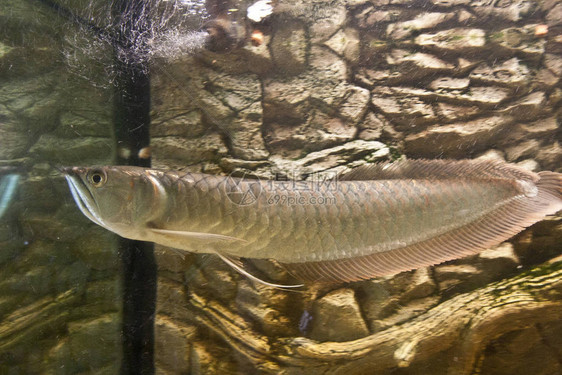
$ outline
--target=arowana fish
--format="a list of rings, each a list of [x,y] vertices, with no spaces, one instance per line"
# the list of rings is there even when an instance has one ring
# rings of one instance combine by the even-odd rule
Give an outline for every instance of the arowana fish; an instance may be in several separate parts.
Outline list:
[[[435,264],[469,255],[502,242],[534,223],[562,209],[562,174],[551,172],[534,173],[503,162],[481,161],[410,160],[396,163],[363,166],[330,181],[262,181],[193,173],[120,166],[95,167],[91,168],[73,167],[63,169],[77,205],[90,220],[126,238],[155,242],[166,246],[198,253],[215,253],[232,266],[245,274],[240,258],[273,258],[301,280],[332,282],[361,280]]]

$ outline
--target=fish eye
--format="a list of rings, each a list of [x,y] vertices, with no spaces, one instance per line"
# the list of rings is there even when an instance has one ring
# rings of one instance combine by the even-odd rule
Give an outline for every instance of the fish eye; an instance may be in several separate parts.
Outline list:
[[[106,175],[105,171],[96,169],[97,170],[92,170],[88,176],[88,180],[92,185],[96,187],[100,187],[104,185],[107,179],[107,175]]]

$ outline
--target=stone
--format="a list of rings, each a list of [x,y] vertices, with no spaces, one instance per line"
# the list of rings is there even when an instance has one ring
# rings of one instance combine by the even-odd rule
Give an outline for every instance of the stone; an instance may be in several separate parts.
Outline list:
[[[533,139],[529,139],[505,148],[506,158],[508,161],[513,162],[519,161],[526,158],[534,156],[540,148],[541,143],[537,140]]]
[[[177,136],[188,138],[196,138],[201,136],[210,130],[203,121],[203,116],[200,110],[194,110],[189,112],[171,113],[155,112],[151,120],[151,136],[154,137]]]
[[[562,57],[558,56],[558,55],[546,53],[544,59],[544,66],[553,73],[558,78],[562,77]]]
[[[484,63],[479,66],[472,71],[469,76],[470,79],[478,83],[501,85],[510,87],[514,90],[519,90],[529,85],[530,81],[529,74],[529,70],[525,65],[521,64],[518,58],[515,57],[504,62],[491,67]]]
[[[550,70],[546,69],[543,69],[539,70],[535,77],[535,82],[536,80],[537,85],[540,89],[549,90],[553,88],[559,81],[559,77],[555,76]]]
[[[439,102],[436,106],[436,111],[439,116],[443,118],[447,121],[456,121],[464,119],[467,119],[480,113],[480,109],[476,106],[461,106],[443,102]]]
[[[238,292],[238,286],[239,280],[245,277],[236,271],[218,257],[213,255],[208,254],[202,256],[198,255],[194,264],[184,271],[184,279],[183,283],[189,285],[200,294],[213,296],[224,303],[229,303],[235,299]]]
[[[357,129],[351,122],[335,117],[331,117],[319,111],[315,111],[310,114],[306,123],[295,126],[286,125],[275,122],[266,127],[264,131],[264,136],[269,149],[277,153],[291,155],[290,151],[295,150],[300,153],[302,150],[315,151],[346,142],[351,140],[354,136]]]
[[[286,74],[293,75],[300,73],[306,69],[307,63],[307,52],[309,48],[304,24],[297,22],[292,22],[288,23],[281,23],[274,34],[271,41],[270,48],[273,61],[276,67]]]
[[[359,33],[356,29],[352,28],[346,28],[339,31],[335,34],[327,41],[324,44],[330,48],[336,53],[340,56],[344,58],[352,64],[355,64],[359,58],[360,52],[360,37]]]
[[[68,138],[78,138],[86,136],[108,138],[112,137],[112,130],[110,122],[97,112],[90,118],[78,113],[67,112],[60,115],[60,122],[53,134],[59,137]]]
[[[429,87],[433,90],[437,90],[441,89],[446,90],[460,90],[464,89],[468,87],[470,83],[470,79],[466,78],[461,78],[443,77],[435,80],[430,83]]]
[[[442,23],[451,19],[455,16],[453,13],[426,12],[417,15],[414,19],[402,22],[392,23],[387,26],[386,33],[388,37],[395,40],[404,39],[421,30],[430,29],[435,27]]]
[[[496,113],[505,113],[521,121],[529,120],[533,120],[546,110],[550,112],[546,107],[546,101],[545,92],[537,91],[521,98],[514,103],[499,111]]]
[[[406,287],[400,297],[401,303],[407,303],[413,300],[428,297],[436,292],[436,286],[435,282],[432,278],[431,269],[427,267],[423,268],[420,268],[414,271],[410,281],[408,282]]]
[[[479,367],[483,373],[502,375],[529,373],[544,374],[554,374],[560,372],[562,368],[557,360],[555,355],[545,355],[545,353],[552,353],[561,347],[558,345],[553,345],[544,337],[553,331],[558,333],[561,331],[560,324],[555,325],[551,323],[548,328],[544,328],[542,324],[534,325],[529,328],[511,331],[491,340],[483,351],[490,354],[483,356],[482,361]],[[526,361],[520,361],[519,358],[526,358]]]
[[[441,293],[449,297],[454,294],[466,292],[485,285],[493,281],[496,281],[511,275],[517,271],[520,263],[512,244],[508,243],[503,243],[490,249],[483,250],[479,254],[450,262],[441,265],[435,266],[435,279]]]
[[[323,84],[330,86],[335,85],[335,88],[330,88],[329,93],[333,93],[341,83],[346,81],[347,77],[347,64],[339,57],[326,48],[322,48],[317,46],[312,46],[310,52],[311,79],[315,80],[315,89],[310,91],[314,95],[322,94],[322,97],[327,97],[327,93],[322,92],[318,88],[319,83],[321,88]],[[319,82],[318,78],[319,78],[326,82]],[[336,101],[340,96],[341,95],[336,95]]]
[[[307,18],[310,26],[309,27],[310,38],[311,42],[317,44],[325,41],[329,38],[339,29],[345,24],[347,13],[346,6],[342,1],[330,2],[332,3],[322,2],[318,2],[310,9],[310,13]]]
[[[394,22],[398,20],[403,12],[401,9],[390,9],[382,10],[374,8],[368,8],[362,12],[357,15],[356,18],[358,21],[358,26],[363,29],[366,29],[371,32],[376,29],[379,28],[387,22]]]
[[[343,165],[362,158],[371,162],[380,161],[385,160],[389,155],[389,150],[382,142],[372,141],[355,140],[342,145],[333,147],[310,153],[302,158],[288,163],[282,159],[276,158],[271,158],[278,170],[301,171],[305,172],[310,171],[323,171]]]
[[[359,286],[358,293],[362,296],[360,302],[363,309],[365,318],[371,332],[378,332],[411,319],[425,311],[430,306],[437,304],[436,287],[428,268],[422,268],[412,272],[404,272],[394,275],[376,279],[363,283]]]
[[[157,137],[153,138],[151,144],[153,155],[154,166],[157,167],[161,166],[170,169],[179,169],[187,165],[209,160],[218,160],[223,156],[227,154],[227,149],[223,142],[222,138],[217,133],[210,133],[196,139],[187,139],[180,137]]]
[[[532,122],[518,122],[511,127],[508,136],[502,141],[506,144],[517,143],[532,138],[538,138],[547,139],[554,136],[558,130],[558,123],[556,118],[552,116],[547,118],[540,119]]]
[[[164,315],[158,314],[155,320],[155,346],[154,350],[155,362],[160,366],[174,373],[188,373],[190,368],[190,361],[191,349],[190,344],[195,339],[197,331],[196,327],[191,325],[176,321]]]
[[[286,121],[301,121],[310,109],[310,103],[307,101],[310,96],[310,87],[297,81],[291,81],[285,82],[278,80],[265,80],[264,85],[264,97],[263,110],[264,118],[268,120],[278,119],[282,119]]]
[[[328,49],[317,47],[312,47],[310,53],[310,68],[304,73],[296,77],[287,79],[265,79],[263,87],[263,115],[265,121],[280,120],[292,122],[302,122],[315,107],[321,111],[325,112],[327,107],[334,111],[338,111],[338,106],[349,92],[349,86],[346,82],[347,70],[345,62],[339,57]]]
[[[26,154],[29,147],[29,143],[31,142],[30,135],[24,132],[16,131],[9,130],[4,128],[4,123],[3,126],[0,130],[0,139],[2,139],[2,147],[0,147],[0,159],[13,159],[21,157]]]
[[[457,19],[459,23],[468,23],[469,21],[473,21],[475,18],[475,16],[471,13],[463,9],[461,9],[457,11]]]
[[[78,239],[72,242],[71,253],[87,265],[89,268],[102,271],[109,270],[117,271],[120,266],[120,260],[116,251],[119,239],[115,234],[95,225],[90,225]],[[95,241],[87,241],[86,238],[95,238]]]
[[[503,29],[496,32],[492,32],[489,36],[489,41],[504,49],[512,55],[516,53],[524,54],[527,58],[538,61],[544,56],[546,41],[540,38],[536,38],[535,33],[536,25],[532,24],[517,28],[515,27]]]
[[[492,248],[481,251],[478,255],[478,267],[483,270],[485,274],[490,276],[492,280],[495,280],[506,277],[512,273],[516,272],[520,262],[514,250],[514,247],[511,243],[505,242]],[[491,280],[486,280],[485,283],[489,283]]]
[[[441,294],[445,294],[448,298],[452,295],[470,290],[475,288],[480,284],[474,283],[474,279],[481,277],[482,271],[470,264],[442,264],[444,265],[439,265],[434,268],[434,273],[437,285]]]
[[[69,139],[61,138],[48,134],[43,134],[30,149],[29,152],[32,157],[44,161],[49,161],[57,164],[68,165],[102,165],[111,164],[113,141],[111,138],[94,137],[83,137],[75,139]]]
[[[265,146],[262,134],[262,108],[260,103],[256,102],[250,107],[240,112],[238,116],[229,125],[227,135],[229,137],[231,154],[235,157],[247,160],[261,160],[266,159],[269,154]]]
[[[408,152],[408,156],[417,157],[435,158],[438,155],[445,157],[459,158],[468,156],[474,153],[480,152],[490,146],[507,127],[511,120],[500,116],[493,116],[486,118],[472,121],[455,123],[441,126],[432,126],[421,132],[409,135],[405,139],[405,148]]]
[[[457,90],[443,90],[433,91],[402,86],[389,88],[379,88],[378,90],[388,95],[393,95],[402,98],[406,96],[414,96],[424,100],[433,102],[437,98],[449,102],[464,106],[469,106],[475,104],[486,107],[493,108],[497,108],[497,105],[509,98],[510,90],[502,87],[486,86],[469,86],[469,88],[460,92]]]
[[[541,166],[545,170],[549,170],[561,172],[560,167],[562,160],[562,148],[560,145],[559,141],[555,141],[551,143],[542,144],[541,147],[535,155],[534,158]]]
[[[560,255],[560,244],[562,240],[562,220],[556,216],[547,216],[544,220],[534,225],[529,229],[521,233],[515,237],[513,243],[517,257],[519,258],[522,264],[527,266],[540,264]]]
[[[457,28],[440,31],[434,34],[422,34],[415,38],[415,43],[423,47],[432,47],[449,51],[463,52],[472,49],[482,47],[486,44],[485,31],[480,29]]]
[[[381,136],[384,128],[390,126],[388,122],[383,116],[379,115],[369,112],[366,116],[364,120],[359,124],[360,133],[359,134],[359,138],[368,141],[378,140]]]
[[[83,371],[93,368],[98,368],[112,362],[117,364],[121,351],[120,318],[118,313],[109,313],[96,318],[70,322],[68,325],[68,339],[67,343],[70,356],[74,365]]]
[[[454,66],[430,54],[418,52],[412,53],[405,50],[399,50],[397,49],[388,54],[386,60],[389,65],[395,65],[404,75],[409,75],[409,79],[416,79],[416,78],[439,73],[446,71],[452,71]]]
[[[403,127],[409,128],[434,122],[437,120],[433,107],[429,104],[424,102],[420,98],[413,95],[405,95],[399,96],[394,94],[393,90],[385,87],[377,87],[372,92],[371,103],[386,117],[399,124]]]
[[[290,299],[287,293],[280,293],[263,285],[250,282],[240,282],[238,289],[238,293],[235,298],[239,310],[242,316],[250,318],[259,328],[261,332],[270,337],[286,337],[293,336],[298,334],[297,324],[290,319],[282,310],[286,310],[292,313],[289,303]]]
[[[377,86],[397,85],[398,84],[405,81],[409,81],[409,77],[401,72],[388,70],[380,70],[376,71],[371,69],[359,68],[357,74],[356,72],[355,78],[362,86],[367,87],[371,89]]]
[[[525,16],[531,13],[536,8],[536,4],[532,2],[524,0],[505,0],[496,3],[487,1],[477,2],[472,6],[473,11],[482,19],[492,23],[494,19],[498,19],[513,22],[519,21]]]
[[[95,304],[96,306],[97,314],[103,313],[116,312],[120,310],[122,305],[121,294],[122,293],[120,281],[118,277],[111,279],[105,279],[94,281],[88,281],[85,288],[84,293],[85,304]]]
[[[255,160],[251,161],[240,159],[225,157],[219,161],[219,165],[222,170],[228,173],[230,173],[238,169],[249,170],[255,170],[261,167],[268,167],[271,163],[266,160],[259,160],[255,161]]]
[[[320,341],[334,341],[339,342],[355,340],[367,336],[369,332],[365,322],[362,317],[360,309],[355,299],[355,295],[353,289],[343,288],[331,292],[316,301],[313,306],[312,321],[312,326],[310,336],[312,339]]]
[[[190,360],[191,367],[188,373],[195,375],[218,374],[234,374],[240,371],[239,362],[231,358],[231,348],[219,344],[216,340],[208,339],[210,340],[198,340],[191,345]]]
[[[547,23],[549,27],[560,25],[562,22],[562,4],[558,4],[550,10],[546,16]]]
[[[370,96],[369,90],[355,86],[350,86],[347,90],[344,100],[339,104],[338,109],[339,113],[344,119],[349,120],[352,124],[356,124],[363,119],[368,107]]]
[[[469,4],[472,0],[431,0],[431,4],[442,7],[452,7],[456,6]]]

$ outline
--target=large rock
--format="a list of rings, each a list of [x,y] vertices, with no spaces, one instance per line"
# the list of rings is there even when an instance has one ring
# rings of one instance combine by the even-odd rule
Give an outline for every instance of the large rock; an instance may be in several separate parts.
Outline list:
[[[352,28],[346,28],[339,31],[330,38],[330,39],[324,43],[340,56],[344,57],[346,60],[352,64],[356,63],[359,57],[360,51],[360,37],[359,33],[356,29]]]
[[[396,49],[387,55],[386,61],[389,65],[394,66],[402,73],[409,76],[409,79],[413,79],[429,75],[438,74],[444,72],[451,71],[455,68],[453,65],[444,61],[433,55],[425,53],[417,52],[412,53],[406,50]]]
[[[436,122],[437,118],[431,104],[426,103],[418,97],[411,95],[398,96],[394,94],[393,90],[385,87],[379,87],[372,91],[371,103],[376,107],[378,111],[388,118],[406,128]]]
[[[501,63],[496,63],[491,67],[484,63],[477,67],[470,73],[469,78],[476,83],[507,86],[514,90],[525,90],[526,86],[528,86],[530,81],[529,70],[526,65],[520,63],[518,58],[515,57]]]
[[[431,47],[449,51],[453,51],[459,53],[464,53],[472,49],[483,47],[486,43],[485,36],[485,31],[480,29],[473,29],[457,28],[440,31],[434,34],[422,34],[415,38],[415,43],[423,47]]]
[[[306,69],[307,63],[307,55],[309,48],[304,23],[295,21],[288,23],[280,23],[276,32],[275,32],[271,41],[270,48],[275,66],[281,71],[286,74],[292,75],[300,73]]]
[[[158,367],[174,373],[187,373],[190,369],[190,362],[191,348],[190,344],[196,336],[196,327],[189,325],[180,323],[163,315],[158,315],[155,320],[155,362]]]
[[[362,317],[360,309],[355,298],[353,290],[345,288],[336,290],[329,293],[315,302],[312,313],[312,325],[310,337],[319,341],[348,341],[358,339],[369,334],[366,324]]]
[[[164,137],[152,139],[153,157],[155,167],[166,167],[172,169],[182,168],[188,165],[205,161],[218,161],[220,157],[227,154],[227,149],[219,135],[215,133],[210,133],[202,137],[195,139],[188,139],[181,137]]]
[[[477,15],[483,20],[488,22],[506,21],[517,22],[534,11],[537,7],[536,3],[525,0],[508,0],[495,3],[486,1],[478,2],[474,2],[472,8]]]
[[[454,13],[425,12],[417,15],[414,19],[406,21],[389,24],[386,30],[387,35],[392,39],[404,39],[421,30],[430,29],[454,17]]]
[[[335,171],[345,167],[347,165],[353,165],[357,163],[373,162],[386,160],[390,156],[390,152],[387,146],[380,142],[374,141],[355,140],[347,143],[320,151],[312,152],[301,158],[293,161],[277,157],[271,157],[275,169],[288,175],[300,175],[313,172],[324,171]]]
[[[449,296],[454,294],[466,292],[511,275],[516,272],[520,263],[512,244],[508,243],[503,243],[493,248],[485,250],[474,256],[436,266],[434,271],[435,279],[442,295]]]
[[[466,122],[462,122],[439,126],[433,126],[421,132],[407,136],[405,139],[405,147],[409,156],[416,157],[420,157],[433,158],[439,155],[444,157],[459,158],[465,157],[485,149],[495,141],[507,127],[512,120],[511,119],[498,116],[493,116],[488,118]]]
[[[84,137],[77,139],[73,139],[59,138],[49,134],[45,134],[39,138],[29,151],[32,156],[43,161],[49,161],[60,164],[67,165],[92,164],[102,165],[109,164],[112,157],[113,141],[111,138],[97,137]]]
[[[490,43],[504,49],[506,54],[511,55],[516,54],[523,54],[528,58],[537,61],[544,55],[546,43],[544,39],[535,37],[536,26],[538,25],[533,24],[520,27],[511,27],[490,33],[489,38]]]

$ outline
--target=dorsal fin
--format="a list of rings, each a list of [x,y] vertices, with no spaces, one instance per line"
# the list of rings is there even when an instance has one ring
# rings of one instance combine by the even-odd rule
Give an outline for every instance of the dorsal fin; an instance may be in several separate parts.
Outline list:
[[[501,161],[483,160],[463,160],[459,161],[451,160],[422,160],[404,160],[391,163],[383,163],[363,165],[345,174],[337,177],[340,181],[349,180],[379,180],[402,179],[439,179],[462,178],[476,178],[480,179],[487,178],[513,179],[534,182],[538,181],[538,175],[534,173]]]

